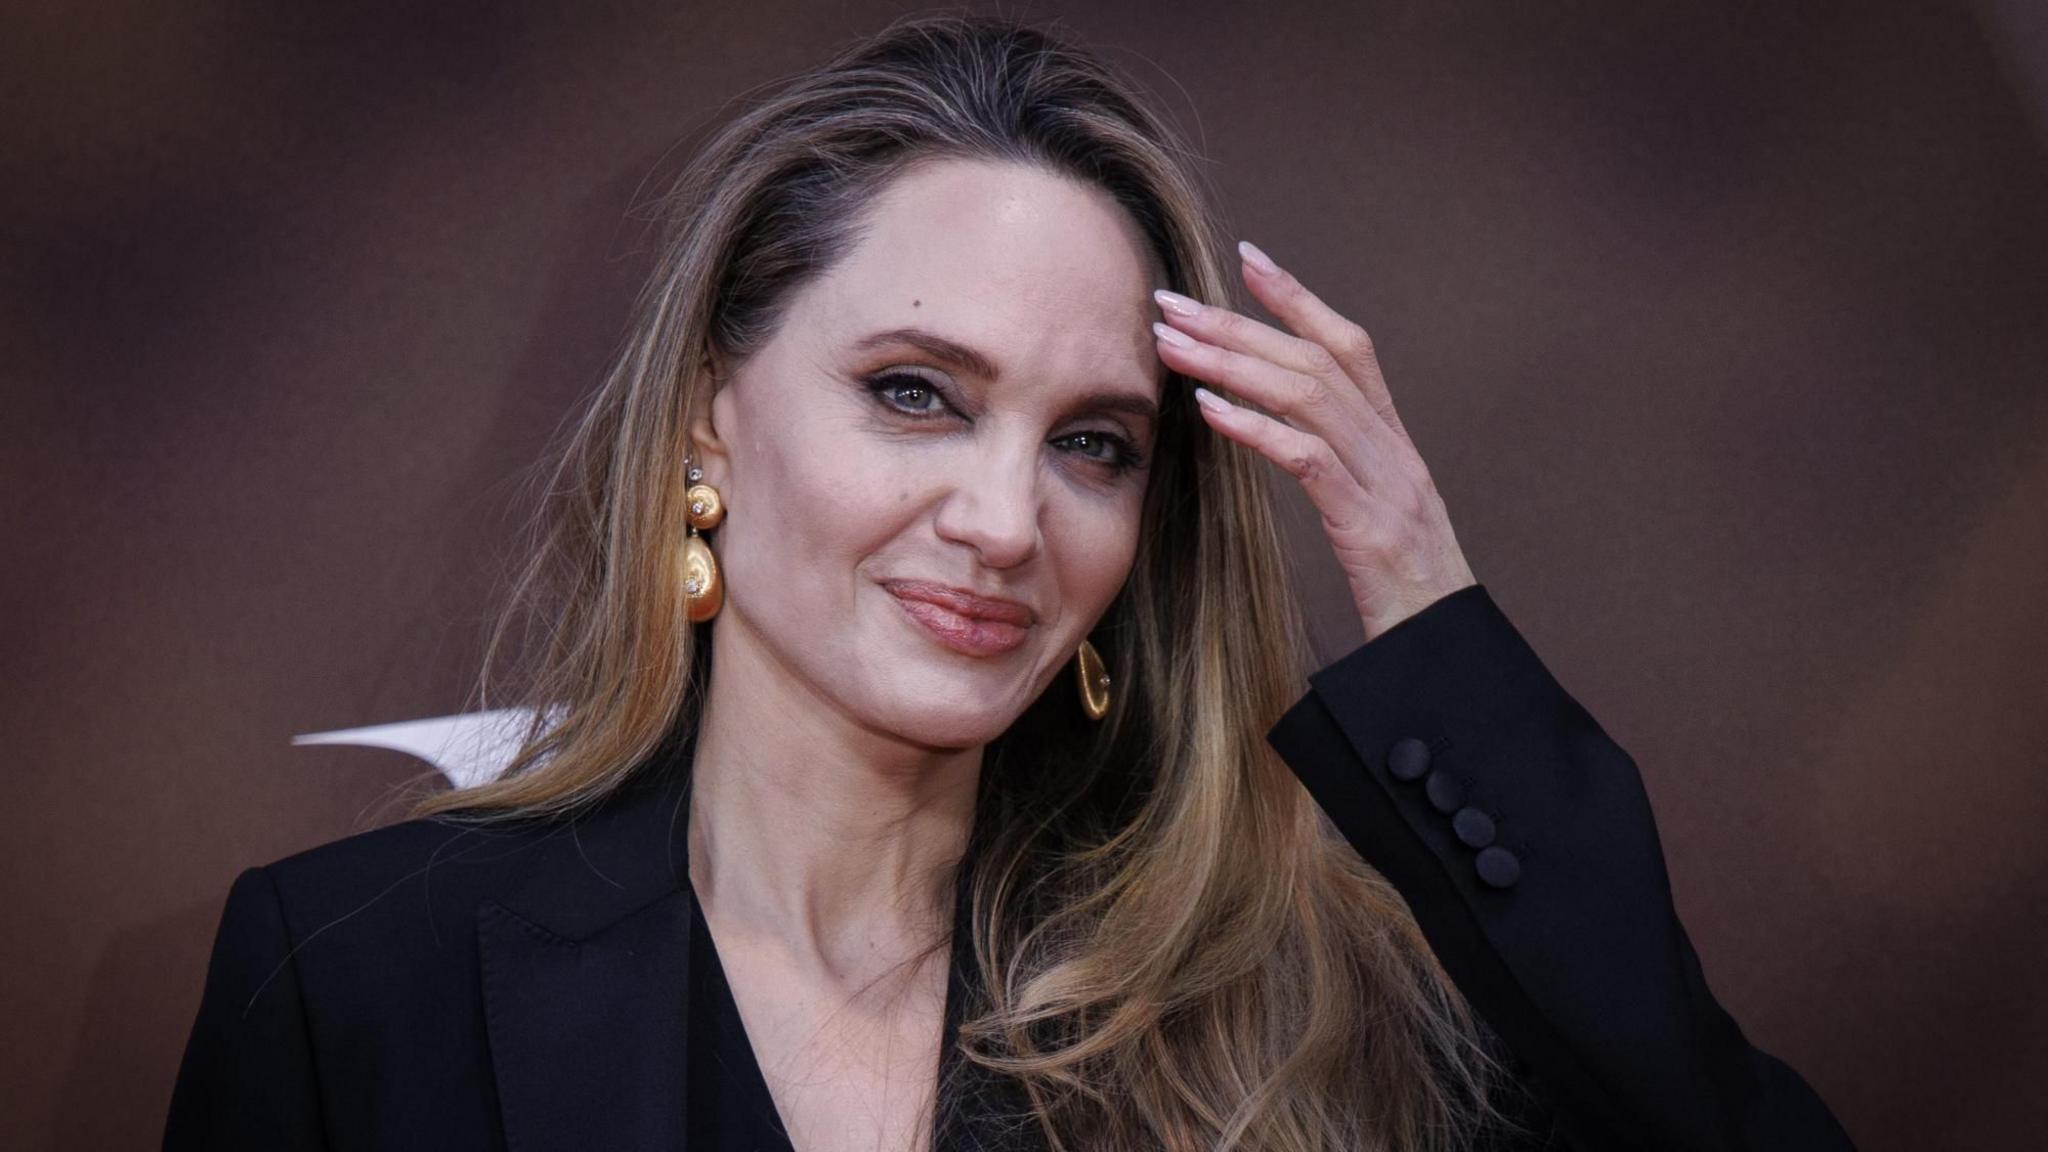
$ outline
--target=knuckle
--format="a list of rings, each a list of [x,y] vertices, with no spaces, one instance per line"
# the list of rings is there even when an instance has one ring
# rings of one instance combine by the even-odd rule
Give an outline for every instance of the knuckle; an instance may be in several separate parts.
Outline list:
[[[1304,484],[1311,484],[1327,474],[1334,462],[1334,458],[1327,444],[1319,438],[1305,437],[1287,453],[1286,467],[1291,474]]]
[[[1319,343],[1311,343],[1308,355],[1310,369],[1315,376],[1324,379],[1335,379],[1343,374],[1342,366],[1336,354],[1329,348]]]
[[[1429,504],[1419,487],[1411,485],[1403,488],[1393,501],[1394,506],[1400,519],[1405,523],[1419,523],[1424,519]]]
[[[1354,552],[1362,556],[1380,556],[1388,553],[1384,533],[1371,515],[1360,509],[1349,509],[1344,513],[1335,515],[1325,514],[1321,518],[1327,534],[1335,540],[1341,540]]]
[[[1376,352],[1372,338],[1363,327],[1353,322],[1347,321],[1339,337],[1341,347],[1352,356],[1360,360],[1370,361],[1376,358]]]
[[[1320,518],[1326,534],[1334,540],[1346,542],[1356,549],[1362,549],[1370,544],[1369,535],[1370,524],[1364,521],[1354,512],[1348,511],[1340,514],[1323,513]]]
[[[1318,379],[1297,374],[1290,377],[1285,394],[1290,410],[1307,414],[1318,411],[1323,407],[1328,395],[1323,385]]]
[[[1432,483],[1426,476],[1416,477],[1411,476],[1408,484],[1401,486],[1396,506],[1400,515],[1409,523],[1420,523],[1431,519],[1431,514],[1440,499]]]

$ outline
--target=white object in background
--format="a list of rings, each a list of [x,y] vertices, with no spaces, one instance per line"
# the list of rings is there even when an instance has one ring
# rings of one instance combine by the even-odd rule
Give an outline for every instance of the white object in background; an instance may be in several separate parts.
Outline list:
[[[492,780],[508,767],[518,751],[533,710],[526,708],[508,708],[293,736],[292,745],[350,745],[391,749],[422,759],[444,775],[456,789],[466,788]]]

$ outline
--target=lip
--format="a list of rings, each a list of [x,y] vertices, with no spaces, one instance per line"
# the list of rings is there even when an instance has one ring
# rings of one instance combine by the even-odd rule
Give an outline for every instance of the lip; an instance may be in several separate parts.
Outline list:
[[[1036,616],[1029,607],[1015,601],[982,596],[956,587],[924,581],[904,580],[887,582],[884,587],[893,594],[909,616],[921,624],[941,643],[965,654],[979,656],[999,655],[1022,644]]]

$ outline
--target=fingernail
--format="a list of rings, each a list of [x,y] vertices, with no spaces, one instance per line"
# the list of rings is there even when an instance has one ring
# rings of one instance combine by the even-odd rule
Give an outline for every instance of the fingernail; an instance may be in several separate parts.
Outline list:
[[[1263,251],[1248,241],[1239,240],[1238,248],[1243,259],[1259,272],[1269,275],[1278,273],[1278,267]]]
[[[1233,406],[1212,392],[1201,386],[1195,386],[1194,395],[1198,403],[1213,412],[1223,414],[1230,412]]]
[[[1154,332],[1161,340],[1182,348],[1190,348],[1194,346],[1193,340],[1185,334],[1161,322],[1156,321],[1151,324]]]
[[[1192,317],[1198,315],[1202,309],[1202,305],[1193,299],[1165,289],[1159,289],[1154,292],[1154,299],[1163,310],[1184,317]]]

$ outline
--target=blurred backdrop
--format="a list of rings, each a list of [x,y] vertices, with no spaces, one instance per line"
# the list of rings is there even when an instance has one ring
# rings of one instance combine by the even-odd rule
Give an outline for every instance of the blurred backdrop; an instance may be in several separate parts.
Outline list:
[[[2029,990],[2048,946],[2048,658],[2048,17],[2029,3],[1095,3],[1005,4],[1011,14],[1059,19],[1153,89],[1198,139],[1229,220],[1375,333],[1394,392],[1478,574],[1568,688],[1636,758],[1656,807],[1678,900],[1716,990],[1755,1041],[1803,1071],[1867,1150],[2022,1147],[2048,1125],[2048,998]],[[0,855],[0,1147],[102,1149],[155,1142],[227,885],[238,870],[396,817],[386,798],[423,766],[394,752],[289,746],[293,734],[461,711],[518,516],[516,474],[598,379],[650,257],[641,207],[731,103],[906,10],[881,3],[145,4],[9,4],[0,33],[0,734],[8,771]],[[1326,659],[1359,642],[1335,565],[1306,517],[1297,534]]]

